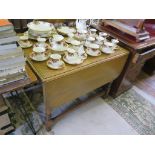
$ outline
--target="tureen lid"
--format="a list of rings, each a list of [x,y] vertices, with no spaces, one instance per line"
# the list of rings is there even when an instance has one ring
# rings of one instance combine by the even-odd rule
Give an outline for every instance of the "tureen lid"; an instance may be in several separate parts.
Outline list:
[[[36,21],[34,22],[34,21],[27,24],[28,28],[34,31],[50,31],[54,28],[53,24],[47,22],[41,21]]]

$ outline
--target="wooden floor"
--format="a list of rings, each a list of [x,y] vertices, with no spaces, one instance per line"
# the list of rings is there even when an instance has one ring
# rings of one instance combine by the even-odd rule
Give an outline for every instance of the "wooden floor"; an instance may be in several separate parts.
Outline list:
[[[152,75],[152,76],[145,74],[147,73],[141,72],[137,79],[135,83],[135,87],[136,86],[143,91],[148,94],[155,98],[155,74]]]

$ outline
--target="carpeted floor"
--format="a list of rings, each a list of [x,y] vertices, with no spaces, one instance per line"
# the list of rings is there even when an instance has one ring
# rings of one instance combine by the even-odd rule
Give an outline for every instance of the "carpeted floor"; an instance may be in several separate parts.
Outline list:
[[[80,134],[84,135],[89,134],[104,134],[102,135],[109,134],[107,135],[114,134],[123,134],[127,135],[131,134],[154,135],[155,133],[155,109],[153,105],[136,91],[133,88],[118,97],[114,99],[110,97],[106,99],[98,98],[94,99],[73,112],[69,114],[60,120],[53,128],[53,131],[49,132],[46,132],[45,128],[43,127],[38,134],[53,134],[54,130],[54,134]],[[27,94],[34,105],[31,105],[30,102],[26,102],[29,112],[34,123],[34,126],[37,130],[41,126],[44,119],[44,107],[42,103],[42,94],[41,89],[34,89],[36,90],[31,90],[27,92]],[[18,109],[14,107],[13,112],[17,113],[14,117],[14,122],[17,128],[13,134],[33,134],[29,128],[20,115]],[[56,109],[52,112],[55,116],[63,111],[70,106],[69,105],[74,103],[69,103],[67,106]],[[9,96],[6,100],[9,104],[14,105],[13,101]],[[22,94],[23,100],[27,100],[27,98]],[[37,111],[32,110],[35,108]]]
[[[130,90],[124,93],[118,97],[114,99],[113,98],[109,98],[105,99],[106,104],[107,103],[129,123],[139,134],[150,135],[154,135],[155,133],[155,106],[153,105],[147,100],[142,96],[135,91],[134,89],[130,89]]]

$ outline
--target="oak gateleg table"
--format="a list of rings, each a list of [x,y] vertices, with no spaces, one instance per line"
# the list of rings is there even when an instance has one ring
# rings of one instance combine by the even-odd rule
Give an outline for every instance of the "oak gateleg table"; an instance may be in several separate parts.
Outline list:
[[[46,62],[47,64],[47,61],[41,62],[37,62],[30,59],[29,55],[32,51],[32,48],[24,49],[25,56],[27,57],[27,62],[33,70],[38,78],[42,84],[43,88],[43,94],[45,107],[46,119],[45,125],[46,125],[47,130],[50,130],[53,123],[53,121],[51,118],[51,113],[52,109],[64,104],[72,100],[76,99],[76,98],[104,85],[112,82],[118,77],[121,72],[128,57],[128,52],[126,49],[119,47],[114,54],[103,54],[103,53],[99,56],[98,57],[94,57],[88,56],[88,58],[82,64],[78,65],[73,65],[65,64],[65,68],[58,70],[53,70],[47,67]]]

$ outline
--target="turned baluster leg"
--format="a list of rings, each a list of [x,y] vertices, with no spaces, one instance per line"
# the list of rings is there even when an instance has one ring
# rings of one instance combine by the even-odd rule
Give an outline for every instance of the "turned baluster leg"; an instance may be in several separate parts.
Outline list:
[[[45,122],[46,130],[49,131],[51,130],[53,124],[53,120],[51,118],[51,113],[52,109],[48,107],[46,107],[46,115]]]

